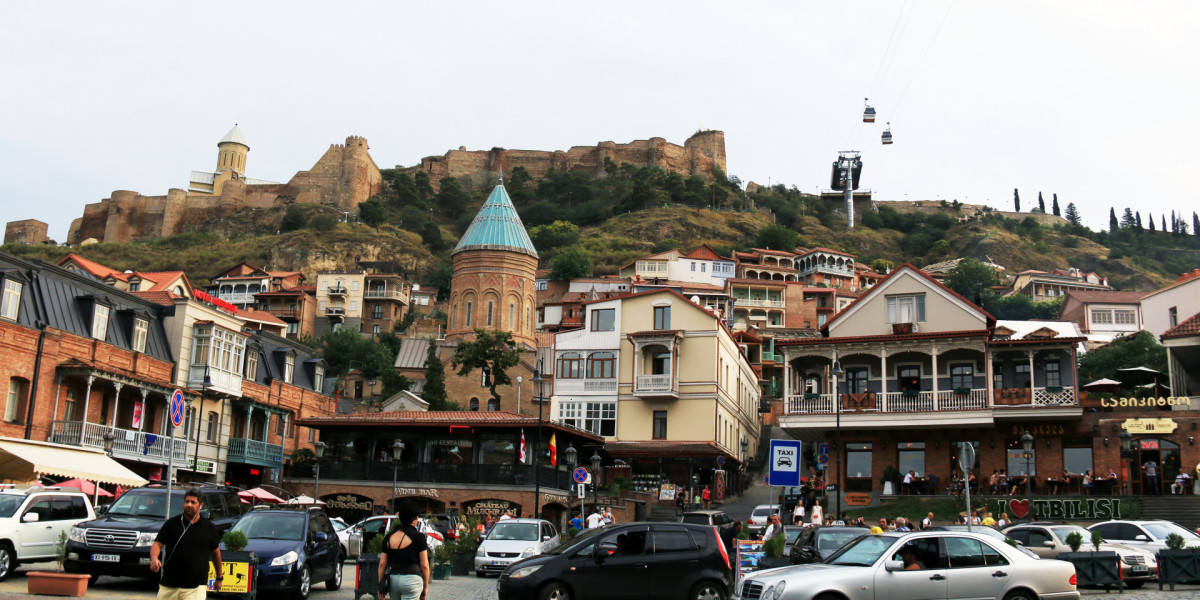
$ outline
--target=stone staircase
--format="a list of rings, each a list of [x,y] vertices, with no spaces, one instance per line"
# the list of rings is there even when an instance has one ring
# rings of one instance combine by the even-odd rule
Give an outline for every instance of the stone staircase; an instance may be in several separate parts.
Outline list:
[[[1200,498],[1190,495],[1165,495],[1161,496],[1141,496],[1141,519],[1152,520],[1158,519],[1173,521],[1191,530],[1200,527]]]
[[[650,511],[648,518],[649,521],[658,522],[673,522],[679,520],[674,507],[660,506],[653,506]]]

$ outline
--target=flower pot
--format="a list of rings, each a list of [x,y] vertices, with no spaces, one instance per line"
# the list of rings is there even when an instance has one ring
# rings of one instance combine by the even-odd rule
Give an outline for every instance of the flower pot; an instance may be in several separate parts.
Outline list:
[[[451,572],[451,566],[448,564],[434,564],[432,571],[432,579],[437,580],[445,580],[449,579]]]
[[[27,590],[29,594],[82,597],[86,595],[90,575],[84,574],[45,572],[32,571],[27,573]]]
[[[381,554],[372,553],[361,553],[356,562],[356,571],[354,597],[359,598],[364,596],[377,597],[379,590],[379,581],[378,572]]]
[[[1159,574],[1158,584],[1161,591],[1164,584],[1168,584],[1173,592],[1177,583],[1200,581],[1200,549],[1189,548],[1177,550],[1164,549],[1157,552],[1156,556],[1158,564]]]
[[[1090,551],[1088,552],[1062,552],[1057,555],[1056,559],[1070,562],[1075,566],[1077,577],[1077,583],[1078,587],[1093,586],[1104,586],[1107,590],[1108,586],[1117,585],[1119,590],[1124,586],[1121,576],[1120,561],[1115,551]]]
[[[474,567],[474,552],[468,553],[462,553],[456,556],[450,567],[452,575],[459,576],[465,576],[470,574]]]

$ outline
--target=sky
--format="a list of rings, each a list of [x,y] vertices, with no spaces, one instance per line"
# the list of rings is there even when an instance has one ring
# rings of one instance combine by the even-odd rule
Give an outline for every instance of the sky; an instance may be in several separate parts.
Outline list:
[[[4,221],[34,218],[50,223],[50,238],[64,240],[71,220],[116,189],[163,196],[169,188],[186,188],[190,171],[215,169],[216,143],[237,122],[250,144],[246,176],[280,182],[313,165],[329,146],[355,134],[366,137],[379,167],[408,166],[456,147],[546,150],[659,137],[678,145],[700,128],[724,130],[729,174],[762,184],[781,183],[812,193],[828,186],[830,166],[840,149],[863,152],[863,184],[879,200],[947,199],[1011,210],[1013,189],[1019,188],[1024,211],[1056,193],[1063,209],[1072,201],[1092,229],[1107,227],[1109,207],[1131,207],[1144,215],[1197,210],[1200,182],[1190,174],[1198,163],[1200,2],[910,0],[814,2],[560,2],[458,2],[25,2],[8,5],[0,25],[0,109],[0,205]],[[879,112],[875,125],[861,123],[864,96]],[[883,147],[879,137],[889,120],[896,143]]]

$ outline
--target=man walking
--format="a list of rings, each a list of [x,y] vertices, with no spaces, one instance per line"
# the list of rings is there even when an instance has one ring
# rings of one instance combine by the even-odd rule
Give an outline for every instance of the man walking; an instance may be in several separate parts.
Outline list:
[[[924,530],[928,529],[933,526],[934,512],[929,512],[926,517],[921,523],[921,529]]]
[[[222,585],[222,562],[219,548],[220,534],[215,525],[200,514],[203,507],[200,495],[195,489],[189,489],[184,496],[183,513],[178,517],[169,517],[156,536],[150,551],[150,567],[152,572],[160,573],[160,584],[157,596],[158,600],[205,600],[210,561],[216,574],[212,590],[220,592]]]
[[[1161,488],[1158,473],[1158,465],[1152,458],[1143,465],[1143,468],[1147,482],[1147,489],[1146,494],[1151,495],[1161,495]]]

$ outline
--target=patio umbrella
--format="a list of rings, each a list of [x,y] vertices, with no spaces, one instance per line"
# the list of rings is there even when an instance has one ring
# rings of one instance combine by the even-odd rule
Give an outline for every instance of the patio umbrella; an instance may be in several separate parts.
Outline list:
[[[1135,385],[1140,386],[1149,383],[1154,384],[1154,392],[1157,393],[1160,379],[1165,377],[1165,374],[1153,369],[1142,366],[1129,368],[1117,369],[1120,377],[1130,385]]]
[[[85,495],[94,496],[98,493],[99,497],[113,497],[113,494],[102,488],[98,488],[91,482],[78,479],[73,479],[61,482],[55,485],[62,487],[73,487],[81,490]]]
[[[1082,387],[1089,389],[1099,389],[1109,387],[1115,387],[1121,385],[1121,382],[1112,379],[1102,378],[1084,385]]]
[[[325,502],[318,500],[306,495],[299,495],[285,502],[290,505],[294,504],[297,505],[311,505],[315,504],[324,506]]]
[[[257,502],[273,504],[283,504],[284,500],[261,488],[254,488],[239,492],[238,495],[245,500],[253,502]]]

